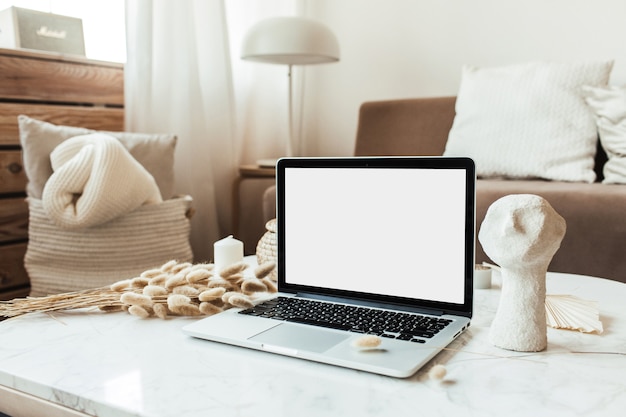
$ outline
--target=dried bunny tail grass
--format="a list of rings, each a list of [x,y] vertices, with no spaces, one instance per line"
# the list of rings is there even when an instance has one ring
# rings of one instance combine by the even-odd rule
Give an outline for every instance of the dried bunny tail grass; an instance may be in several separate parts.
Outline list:
[[[156,316],[162,319],[163,319],[167,318],[168,314],[168,309],[166,305],[158,303],[157,303],[153,305],[153,310]]]
[[[174,287],[182,285],[187,284],[184,273],[178,273],[168,278],[165,282],[165,287],[168,289],[174,288]]]
[[[239,292],[233,291],[226,291],[221,297],[222,302],[228,304],[230,303],[230,297],[240,294]]]
[[[149,285],[150,279],[146,277],[136,277],[131,280],[131,286],[135,288],[143,288],[148,285]]]
[[[159,268],[148,269],[137,277],[116,282],[109,287],[98,288],[43,297],[31,297],[13,300],[9,303],[0,302],[0,317],[13,317],[32,312],[45,312],[92,307],[98,308],[103,311],[127,311],[131,314],[140,317],[155,315],[163,319],[172,314],[195,316],[203,314],[214,314],[220,310],[235,307],[250,308],[255,304],[250,295],[261,292],[276,292],[276,285],[267,274],[262,278],[245,277],[242,272],[248,267],[244,262],[237,263],[225,268],[222,272],[226,279],[215,273],[213,264],[199,264],[193,265],[187,262],[169,261]],[[274,266],[271,262],[255,270],[255,274],[262,275],[269,273]]]
[[[246,293],[266,292],[268,289],[266,285],[259,279],[254,278],[252,279],[248,279],[244,280],[241,286],[242,291]]]
[[[177,307],[179,307],[183,305],[188,305],[191,303],[191,299],[187,296],[180,294],[172,294],[168,296],[167,301],[168,308],[173,311]]]
[[[238,273],[223,277],[226,281],[233,283],[238,285],[244,279],[244,275],[241,273]]]
[[[106,312],[114,312],[123,311],[123,306],[121,305],[102,305],[98,307],[101,311]]]
[[[215,266],[213,263],[196,263],[198,264],[194,264],[191,266],[191,270],[202,269],[209,271],[213,271]]]
[[[145,307],[151,307],[153,303],[152,300],[149,296],[132,292],[126,292],[121,295],[120,300],[122,303],[130,305],[137,305]]]
[[[160,269],[163,272],[170,273],[173,267],[175,267],[178,263],[178,262],[174,260],[170,260],[161,266]]]
[[[236,307],[245,308],[250,308],[254,306],[254,304],[246,295],[239,293],[237,293],[228,298],[228,303]]]
[[[438,380],[440,381],[444,379],[447,373],[447,368],[443,365],[439,364],[435,364],[428,372],[428,375],[430,379],[434,380]]]
[[[172,293],[185,295],[191,297],[196,297],[199,295],[200,291],[197,289],[191,286],[187,285],[182,285],[173,288]]]
[[[212,278],[213,274],[212,271],[205,269],[193,269],[192,267],[192,270],[188,272],[185,278],[187,282],[191,284],[205,280],[208,280],[211,276]]]
[[[225,289],[221,287],[216,287],[218,288],[212,288],[204,291],[200,293],[198,297],[201,302],[204,302],[213,301],[217,299],[221,299],[222,295],[227,291]]]
[[[179,305],[175,307],[170,307],[170,310],[175,314],[181,315],[184,316],[198,316],[203,314],[200,310],[198,306],[191,304],[182,304],[184,305]]]
[[[261,280],[266,287],[267,287],[267,291],[271,293],[274,293],[278,291],[276,284],[268,277],[266,277]]]
[[[117,292],[122,292],[130,287],[131,283],[131,279],[128,279],[119,281],[113,283],[110,287],[111,290]]]
[[[203,302],[199,304],[199,311],[206,315],[211,315],[216,314],[223,311],[220,307],[213,304],[209,302]]]
[[[236,288],[228,281],[220,277],[214,277],[208,281],[207,286],[210,288],[223,288],[228,291],[233,290]]]
[[[128,313],[135,316],[142,318],[147,318],[151,316],[151,313],[143,307],[138,305],[131,305],[128,310]]]
[[[176,274],[180,272],[182,272],[192,267],[192,264],[188,262],[183,262],[178,264],[177,264],[172,267],[170,272],[174,274]]]
[[[140,274],[140,277],[145,278],[151,279],[161,274],[162,274],[163,271],[159,268],[154,268],[156,269],[150,269],[145,271]]]
[[[275,268],[276,266],[275,262],[271,261],[259,265],[256,269],[255,268],[254,274],[257,278],[261,279],[265,277],[271,273]]]
[[[163,287],[155,285],[148,285],[143,288],[143,294],[149,296],[149,297],[162,296],[167,295],[168,293],[167,289]]]
[[[197,283],[193,284],[190,284],[189,286],[198,290],[198,293],[200,293],[209,289],[209,288],[207,285],[207,283]]]
[[[227,267],[226,267],[220,271],[220,275],[224,278],[226,278],[232,275],[237,274],[242,272],[248,267],[246,263],[242,261],[233,264]]]
[[[378,336],[374,335],[364,335],[354,340],[351,344],[354,347],[364,349],[368,349],[377,348],[382,343],[382,339]]]
[[[166,281],[168,277],[169,276],[164,273],[160,273],[160,274],[155,276],[149,280],[149,285],[164,286]]]

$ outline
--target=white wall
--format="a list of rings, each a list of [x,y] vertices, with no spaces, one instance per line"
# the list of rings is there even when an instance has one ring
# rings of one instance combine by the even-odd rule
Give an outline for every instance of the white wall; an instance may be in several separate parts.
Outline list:
[[[306,90],[304,118],[304,136],[306,155],[352,155],[354,147],[358,108],[363,101],[428,96],[455,95],[459,86],[462,65],[491,66],[537,60],[570,61],[615,59],[611,84],[626,85],[626,1],[621,0],[314,0],[307,3],[308,15],[325,23],[336,33],[340,43],[342,57],[339,63],[306,68]]]

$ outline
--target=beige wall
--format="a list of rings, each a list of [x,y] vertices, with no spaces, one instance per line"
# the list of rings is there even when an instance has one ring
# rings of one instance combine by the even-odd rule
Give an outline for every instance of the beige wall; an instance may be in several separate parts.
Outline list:
[[[626,85],[626,1],[622,0],[384,0],[312,0],[307,2],[307,11],[310,16],[325,23],[334,30],[340,42],[342,57],[339,63],[306,68],[304,123],[303,129],[306,155],[350,155],[353,151],[358,108],[362,101],[425,96],[455,95],[459,86],[461,67],[465,64],[480,66],[494,66],[534,60],[576,61],[598,59],[615,59],[611,84]]]

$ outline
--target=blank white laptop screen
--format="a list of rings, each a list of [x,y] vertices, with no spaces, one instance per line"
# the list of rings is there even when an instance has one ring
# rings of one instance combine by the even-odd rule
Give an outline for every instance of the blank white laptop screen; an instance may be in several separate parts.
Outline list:
[[[284,188],[285,238],[285,283],[410,298],[457,304],[464,304],[466,261],[466,171],[461,169],[341,168],[324,167],[304,168],[286,167]]]

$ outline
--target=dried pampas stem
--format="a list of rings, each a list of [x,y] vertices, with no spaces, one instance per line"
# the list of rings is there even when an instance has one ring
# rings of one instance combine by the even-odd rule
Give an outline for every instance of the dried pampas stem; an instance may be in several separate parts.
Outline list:
[[[257,278],[261,279],[269,275],[275,268],[275,262],[270,261],[258,266],[255,270],[254,273]]]
[[[445,366],[440,364],[436,364],[429,370],[428,374],[429,378],[434,380],[438,380],[440,381],[444,379],[447,374],[447,370]]]
[[[146,318],[150,316],[151,314],[149,311],[138,305],[131,305],[128,310],[128,312],[132,315],[134,315],[141,318]]]
[[[142,288],[149,284],[150,280],[149,278],[140,277],[136,277],[131,280],[131,286],[138,288]]]
[[[113,291],[117,292],[121,292],[127,289],[131,284],[131,280],[127,279],[129,280],[125,280],[119,281],[111,285],[110,288]]]
[[[161,274],[155,276],[149,280],[149,285],[164,286],[165,283],[167,279],[167,275],[164,273],[159,273]]]
[[[194,283],[209,279],[213,274],[211,270],[201,269],[192,269],[186,276],[186,280],[190,283]]]
[[[153,303],[151,297],[145,295],[132,292],[126,292],[121,295],[120,300],[123,304],[131,305],[135,305],[147,307],[151,307]]]
[[[379,336],[371,335],[365,335],[356,339],[352,342],[352,346],[356,348],[363,349],[371,349],[379,347],[383,340]]]
[[[219,287],[215,288],[208,289],[199,294],[199,301],[204,302],[213,301],[219,299],[221,299],[222,295],[227,291],[223,288]]]
[[[172,315],[196,316],[203,315],[211,315],[232,307],[248,308],[254,305],[257,294],[276,291],[275,284],[267,277],[260,279],[255,269],[255,277],[245,277],[243,273],[248,266],[243,262],[234,264],[222,270],[221,276],[214,275],[214,265],[205,263],[194,264],[169,261],[159,267],[144,271],[137,277],[118,281],[106,287],[40,297],[30,297],[8,301],[0,301],[0,317],[14,317],[33,312],[48,312],[95,307],[104,312],[125,311],[134,316],[143,318],[156,317],[164,319]],[[267,264],[264,269],[270,268]]]
[[[238,274],[242,272],[246,269],[247,269],[247,265],[242,261],[243,262],[238,262],[224,268],[220,271],[220,275],[225,278],[226,278],[232,275]]]
[[[158,268],[156,268],[154,269],[146,270],[140,274],[140,277],[145,278],[151,279],[156,277],[162,274],[163,273],[162,269]]]
[[[261,280],[255,278],[253,279],[247,279],[242,282],[241,287],[244,293],[267,292],[268,288]]]
[[[228,298],[228,303],[236,307],[245,308],[250,308],[254,306],[254,304],[248,297],[243,294],[235,294]]]

